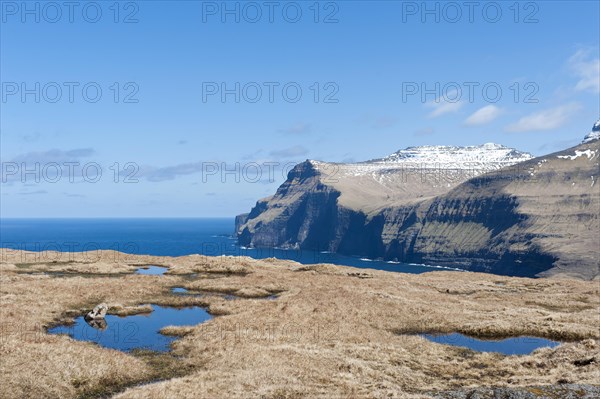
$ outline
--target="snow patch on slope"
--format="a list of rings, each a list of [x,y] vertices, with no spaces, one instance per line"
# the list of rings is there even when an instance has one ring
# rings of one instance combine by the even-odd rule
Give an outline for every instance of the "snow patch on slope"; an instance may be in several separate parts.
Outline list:
[[[594,125],[591,132],[587,135],[585,137],[582,143],[587,143],[600,139],[600,118]]]
[[[596,154],[596,152],[588,149],[589,150],[582,151],[576,150],[574,155],[567,155],[557,156],[557,158],[573,160],[577,159],[579,157],[583,156],[587,156],[588,159],[592,159]]]

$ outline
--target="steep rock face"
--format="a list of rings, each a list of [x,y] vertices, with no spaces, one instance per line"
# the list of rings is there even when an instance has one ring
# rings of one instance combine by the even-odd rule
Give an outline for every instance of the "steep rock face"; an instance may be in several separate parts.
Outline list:
[[[432,264],[457,264],[467,269],[520,276],[538,276],[561,275],[589,279],[597,278],[599,273],[600,227],[599,223],[600,205],[600,189],[597,183],[599,172],[600,141],[596,140],[576,147],[473,178],[447,193],[419,206],[420,214],[415,223],[420,229],[412,238],[414,245],[405,252],[394,250],[398,243],[407,242],[401,227],[399,236],[391,240],[386,257],[397,255],[401,260]]]
[[[371,163],[345,165],[307,161],[297,166],[273,197],[257,203],[238,237],[242,245],[296,247],[407,262],[458,266],[466,269],[521,276],[564,275],[588,279],[597,278],[599,265],[600,231],[598,219],[600,211],[599,170],[600,140],[588,140],[579,146],[557,153],[533,159],[516,152],[502,150],[524,161],[518,163],[510,162],[502,168],[485,166],[485,156],[477,169],[466,172],[454,163],[449,169],[415,168],[392,168],[388,159],[379,169]]]
[[[236,216],[235,219],[235,231],[236,235],[242,234],[241,233],[244,225],[247,221],[248,219],[249,213],[244,213],[246,214],[241,214]]]
[[[335,235],[337,199],[341,193],[320,181],[320,174],[309,160],[298,165],[289,173],[286,182],[280,186],[274,196],[258,201],[256,205],[247,216],[244,224],[238,226],[239,244],[261,247],[299,247],[301,243],[303,247],[316,247],[333,239]]]

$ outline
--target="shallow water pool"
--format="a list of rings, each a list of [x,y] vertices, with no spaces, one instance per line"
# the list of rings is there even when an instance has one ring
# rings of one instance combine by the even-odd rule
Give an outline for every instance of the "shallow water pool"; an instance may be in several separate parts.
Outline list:
[[[168,268],[159,266],[155,266],[151,265],[149,266],[145,266],[137,269],[135,273],[137,274],[148,275],[164,275],[165,272],[168,271]]]
[[[185,288],[181,287],[175,287],[171,289],[171,293],[178,295],[188,295],[200,297],[201,296],[219,296],[227,300],[246,299],[235,295],[222,293],[210,292],[191,292]],[[268,295],[270,296],[253,298],[254,299],[258,299],[273,300],[277,299],[278,295]]]
[[[433,342],[455,346],[464,347],[481,352],[495,352],[507,355],[523,355],[532,353],[536,349],[544,347],[555,347],[561,344],[558,342],[542,338],[525,336],[519,337],[514,337],[498,340],[489,340],[479,339],[456,333],[451,334],[422,334],[423,337]]]
[[[52,334],[67,334],[74,339],[96,343],[101,346],[127,352],[136,349],[147,349],[155,351],[169,351],[171,342],[178,338],[160,334],[159,330],[167,326],[175,326],[196,325],[212,318],[203,308],[197,307],[174,308],[152,305],[152,313],[140,314],[123,317],[107,315],[105,320],[98,320],[87,323],[83,316],[76,318],[74,324],[55,327],[47,331]]]

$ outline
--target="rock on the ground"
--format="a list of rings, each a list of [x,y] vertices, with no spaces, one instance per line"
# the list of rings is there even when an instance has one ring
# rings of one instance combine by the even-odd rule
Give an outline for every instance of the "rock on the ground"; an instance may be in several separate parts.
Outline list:
[[[532,387],[518,387],[512,388],[508,387],[463,389],[454,391],[441,392],[433,395],[434,399],[552,399],[556,398],[567,399],[592,399],[600,397],[600,387],[591,385],[577,384],[565,384],[563,385],[544,386]]]
[[[88,313],[85,317],[86,320],[89,320],[104,319],[107,313],[108,309],[108,305],[105,303],[101,303],[94,307],[93,310]]]

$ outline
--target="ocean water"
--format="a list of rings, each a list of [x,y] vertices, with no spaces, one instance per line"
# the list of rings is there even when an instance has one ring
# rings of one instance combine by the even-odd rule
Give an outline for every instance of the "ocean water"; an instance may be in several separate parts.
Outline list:
[[[144,254],[162,256],[180,256],[194,254],[217,256],[221,255],[248,256],[259,259],[272,257],[296,261],[304,264],[327,263],[357,267],[415,274],[449,268],[372,260],[320,251],[246,248],[238,246],[234,234],[234,218],[204,218],[108,219],[8,219],[2,218],[0,222],[0,247],[38,252],[50,251],[73,252],[103,250],[110,249],[130,254]]]

